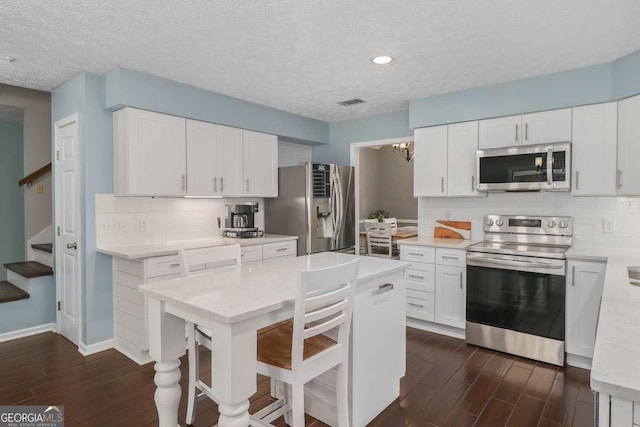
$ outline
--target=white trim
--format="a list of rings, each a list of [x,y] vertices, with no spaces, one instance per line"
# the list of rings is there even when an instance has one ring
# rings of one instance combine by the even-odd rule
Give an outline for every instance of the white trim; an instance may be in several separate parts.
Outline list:
[[[387,139],[358,142],[350,143],[350,165],[354,167],[354,192],[355,196],[354,223],[356,227],[355,236],[359,236],[359,216],[360,211],[359,200],[360,185],[359,180],[359,148],[367,148],[378,147],[396,144],[412,142],[415,140],[412,134],[411,136]],[[360,239],[355,239],[355,253],[360,254]]]
[[[53,254],[53,259],[54,271],[59,271],[61,267],[58,263],[59,258],[55,256],[64,252],[57,246],[61,243],[56,232],[56,226],[61,223],[60,212],[61,207],[59,202],[60,184],[57,178],[58,170],[58,165],[56,157],[56,153],[60,148],[58,135],[59,129],[75,123],[77,124],[76,133],[76,137],[78,145],[78,168],[77,172],[79,185],[78,189],[79,207],[84,206],[84,196],[81,191],[81,183],[83,179],[82,156],[83,150],[80,137],[81,133],[80,113],[75,113],[54,123],[54,138],[51,155],[53,167],[52,177],[53,181],[53,199],[54,209],[53,238],[54,247]],[[78,275],[77,279],[78,283],[77,303],[78,323],[78,336],[76,341],[79,345],[79,350],[82,343],[81,338],[83,335],[83,319],[82,315],[83,287],[82,279],[83,263],[83,259],[82,250],[78,250],[76,255],[78,264]],[[56,297],[56,303],[61,300],[62,290],[61,275],[55,274]],[[83,219],[82,212],[77,212],[78,223],[77,226],[77,242],[83,242],[82,235]],[[56,311],[56,327],[59,332],[61,327],[60,311]]]
[[[47,332],[57,332],[56,325],[55,323],[46,323],[48,324],[39,325],[14,331],[4,333],[0,334],[0,342],[3,342],[21,338]]]
[[[463,329],[453,327],[436,323],[413,318],[407,317],[406,326],[425,331],[447,336],[464,340],[466,336],[465,330]]]
[[[591,370],[592,364],[592,359],[587,357],[566,353],[566,364],[570,366]]]
[[[155,361],[148,355],[147,351],[141,358],[121,346],[114,343],[113,348],[139,365],[142,366],[149,363]],[[185,343],[185,350],[187,346]]]
[[[107,350],[113,348],[113,339],[108,339],[101,342],[96,343],[88,345],[81,341],[78,347],[79,354],[86,356]]]

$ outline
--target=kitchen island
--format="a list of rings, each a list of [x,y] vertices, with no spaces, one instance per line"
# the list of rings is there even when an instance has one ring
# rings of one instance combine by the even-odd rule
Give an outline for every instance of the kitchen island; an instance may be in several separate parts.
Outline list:
[[[249,397],[256,392],[256,343],[257,330],[293,316],[295,288],[300,270],[323,268],[343,263],[358,257],[360,263],[350,342],[351,357],[349,366],[350,386],[350,413],[352,426],[364,426],[399,396],[399,381],[405,372],[405,269],[410,265],[406,262],[333,253],[322,253],[306,256],[272,261],[268,263],[249,265],[238,269],[148,283],[139,287],[148,303],[149,353],[155,364],[156,402],[160,426],[176,426],[180,396],[180,357],[185,353],[184,326],[186,320],[213,330],[212,389],[219,402],[219,426],[249,426]],[[335,425],[335,396],[332,392],[332,371],[307,384],[305,402],[306,412],[330,425]]]

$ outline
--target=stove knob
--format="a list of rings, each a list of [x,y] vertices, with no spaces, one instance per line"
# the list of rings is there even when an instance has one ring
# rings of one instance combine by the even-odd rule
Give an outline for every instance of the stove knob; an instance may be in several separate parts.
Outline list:
[[[547,226],[548,224],[548,227],[552,228],[556,227],[556,221],[554,220],[549,220]]]
[[[566,220],[561,220],[559,223],[559,227],[563,229],[568,227],[569,224],[568,223]]]
[[[497,226],[501,226],[505,223],[504,222],[503,220],[499,218],[500,219],[497,219],[495,223],[496,223]]]
[[[486,225],[488,226],[492,226],[494,224],[494,220],[490,218],[487,218],[485,222]]]

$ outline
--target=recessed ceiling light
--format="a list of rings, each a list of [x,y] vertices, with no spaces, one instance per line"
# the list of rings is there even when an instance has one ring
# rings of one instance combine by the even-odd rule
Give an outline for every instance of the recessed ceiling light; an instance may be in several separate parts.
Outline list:
[[[389,56],[378,56],[372,59],[373,62],[378,65],[382,65],[390,63],[390,62],[394,59]]]

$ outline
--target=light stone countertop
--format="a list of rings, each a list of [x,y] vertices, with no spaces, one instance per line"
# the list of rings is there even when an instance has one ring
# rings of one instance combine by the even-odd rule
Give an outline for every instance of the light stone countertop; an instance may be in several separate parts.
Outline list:
[[[270,234],[266,234],[262,237],[252,238],[212,238],[172,241],[168,242],[112,247],[101,247],[97,248],[97,252],[126,259],[139,259],[160,256],[177,254],[182,249],[186,249],[234,244],[240,244],[240,246],[250,246],[281,242],[286,241],[297,240],[298,236],[290,236]]]
[[[296,286],[300,270],[324,268],[348,262],[354,259],[359,259],[358,283],[360,283],[406,269],[411,264],[403,261],[343,254],[332,252],[325,252],[301,257],[271,260],[265,263],[245,266],[241,268],[154,282],[139,286],[138,290],[147,296],[172,303],[198,315],[223,323],[234,323],[277,310],[294,302]]]
[[[614,249],[587,247],[572,247],[567,253],[567,259],[572,260],[598,261],[607,263],[602,300],[598,322],[596,340],[591,372],[591,388],[595,391],[633,401],[640,401],[640,287],[630,285],[628,279],[627,266],[640,266],[640,250]]]
[[[397,245],[411,245],[435,247],[454,249],[466,249],[470,245],[478,242],[481,240],[454,239],[429,237],[420,235],[416,237],[398,240]]]

